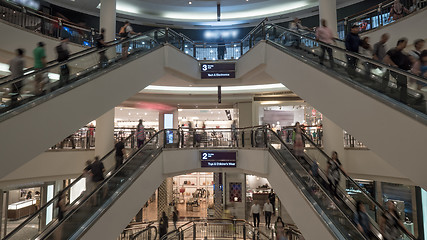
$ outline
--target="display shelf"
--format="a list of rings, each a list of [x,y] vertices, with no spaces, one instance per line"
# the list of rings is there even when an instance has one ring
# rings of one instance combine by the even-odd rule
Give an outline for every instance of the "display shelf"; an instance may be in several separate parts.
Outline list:
[[[34,213],[37,209],[36,204],[36,199],[29,199],[31,200],[26,200],[18,202],[8,205],[8,210],[7,215],[8,219],[13,220],[17,220],[30,215]]]

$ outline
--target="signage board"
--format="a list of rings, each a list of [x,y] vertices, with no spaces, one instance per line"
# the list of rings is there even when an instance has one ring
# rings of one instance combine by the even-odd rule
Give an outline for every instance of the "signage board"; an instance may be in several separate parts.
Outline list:
[[[201,151],[201,167],[225,168],[236,168],[237,153],[236,151]]]
[[[201,78],[204,79],[226,78],[235,78],[235,63],[202,63],[201,66]]]

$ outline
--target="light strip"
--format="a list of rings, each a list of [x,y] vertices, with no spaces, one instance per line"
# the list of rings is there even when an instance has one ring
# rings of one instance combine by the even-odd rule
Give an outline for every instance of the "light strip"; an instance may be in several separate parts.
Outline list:
[[[171,86],[167,86],[149,85],[141,92],[166,92],[185,93],[204,94],[213,93],[217,93],[218,89],[217,87],[187,87]],[[254,85],[232,86],[225,86],[221,88],[222,93],[237,93],[241,92],[242,93],[250,91],[254,91],[259,92],[266,91],[274,89],[276,91],[281,91],[288,90],[283,84],[279,83],[277,84],[272,84]]]

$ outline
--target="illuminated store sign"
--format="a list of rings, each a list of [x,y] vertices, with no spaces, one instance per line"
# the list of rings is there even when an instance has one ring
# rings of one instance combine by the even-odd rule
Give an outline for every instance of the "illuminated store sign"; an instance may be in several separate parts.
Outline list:
[[[202,64],[201,65],[201,77],[202,79],[223,78],[235,78],[235,63],[204,63]]]
[[[225,152],[219,151],[201,151],[201,167],[205,167],[224,168],[235,168],[236,166],[237,152],[233,152],[229,151]]]

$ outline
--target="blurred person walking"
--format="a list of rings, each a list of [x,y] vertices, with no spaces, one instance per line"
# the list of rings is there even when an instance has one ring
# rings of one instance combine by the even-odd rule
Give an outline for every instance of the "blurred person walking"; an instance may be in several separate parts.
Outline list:
[[[327,23],[325,19],[321,19],[321,26],[316,29],[316,39],[327,44],[333,45],[335,41],[334,36],[331,29],[327,27]],[[331,48],[323,45],[321,45],[321,48],[322,52],[319,58],[321,66],[322,64],[323,66],[323,60],[324,62],[326,52],[327,52],[329,56],[329,60],[331,68],[334,68],[334,65],[333,52]]]
[[[420,56],[419,60],[415,63],[411,70],[412,73],[421,77],[423,77],[427,79],[427,50],[423,50],[420,55]],[[419,91],[420,89],[426,86],[427,86],[427,83],[421,82],[417,82],[417,87]]]
[[[260,219],[260,206],[257,201],[254,201],[254,203],[251,208],[250,215],[252,215],[254,224],[254,227],[259,227]]]
[[[271,218],[273,210],[273,207],[269,200],[268,200],[264,203],[263,210],[265,217],[265,223],[267,228],[270,229]]]
[[[420,59],[420,57],[421,53],[424,48],[425,42],[426,41],[422,39],[418,39],[414,41],[414,47],[415,49],[409,52],[409,54],[412,59],[411,59],[413,63],[414,63]]]
[[[342,165],[339,159],[338,158],[338,153],[334,150],[330,159],[328,159],[327,167],[326,171],[328,179],[331,192],[334,196],[338,198],[337,187],[340,180],[341,176],[340,170],[344,172],[343,168],[342,170]]]
[[[35,71],[38,71],[46,67],[47,62],[46,58],[45,47],[44,49],[45,44],[43,42],[39,42],[37,46],[33,51],[34,61],[34,67]],[[38,95],[42,94],[44,86],[43,78],[44,74],[43,72],[40,72],[35,75],[35,94]]]
[[[124,25],[121,28],[119,32],[119,35],[123,41],[127,40],[128,39],[133,35],[138,35],[138,33],[134,32],[132,27],[129,21],[125,21]],[[128,50],[130,45],[130,41],[127,41],[122,43],[122,59],[126,59],[128,55]]]
[[[274,225],[274,227],[276,234],[276,240],[285,240],[287,239],[285,235],[285,224],[280,216],[279,217],[278,216]]]
[[[92,177],[93,188],[94,188],[104,180],[104,176],[105,168],[103,164],[100,160],[98,156],[96,156],[94,162],[88,166],[86,167],[85,171],[87,171],[91,173]],[[96,196],[92,196],[92,201],[93,205],[97,205],[98,204],[101,197],[101,191],[99,191]],[[106,190],[105,188],[104,193]]]
[[[383,214],[381,219],[380,222],[380,229],[384,240],[396,240],[400,239],[400,232],[399,227],[407,232],[406,228],[404,226],[398,219],[399,219],[399,215],[396,209],[394,202],[390,200],[389,199],[386,203],[387,209]]]
[[[179,216],[179,212],[176,207],[175,205],[174,208],[174,209],[172,217],[173,222],[175,230],[176,228],[177,230],[177,223]]]
[[[389,34],[387,33],[383,33],[385,34],[382,34],[380,41],[374,44],[372,58],[377,61],[382,62],[383,62],[384,57],[385,57],[387,52],[386,48],[386,44],[389,39]]]
[[[400,69],[404,71],[407,71],[411,69],[412,63],[408,55],[407,55],[402,51],[406,48],[408,39],[402,38],[398,40],[396,47],[388,51],[384,59],[384,63]],[[407,87],[407,77],[397,72],[391,71],[391,75],[397,80],[397,84],[400,88],[400,102],[407,104],[407,94],[408,96]],[[388,84],[388,79],[384,79],[383,84],[384,91]]]
[[[351,32],[347,34],[346,38],[345,39],[345,44],[346,50],[347,50],[354,53],[359,53],[359,46],[361,45],[361,41],[359,35],[359,26],[355,23],[351,28]],[[352,77],[354,77],[356,68],[357,66],[358,58],[348,55],[347,56],[347,70],[348,74]]]
[[[354,221],[356,224],[358,229],[367,239],[371,239],[372,236],[373,238],[373,234],[371,230],[369,216],[367,215],[365,206],[362,201],[357,201],[356,206],[356,212],[354,216]]]
[[[364,37],[361,42],[361,46],[360,44],[361,50],[360,54],[370,59],[373,54],[373,50],[372,47],[369,42],[370,40],[370,38],[368,37]],[[368,79],[370,78],[371,68],[371,63],[367,62],[363,62],[363,65],[365,69],[365,73],[366,79]]]
[[[143,124],[143,120],[141,118],[137,126],[137,147],[139,148],[144,145],[145,140],[146,138],[145,129]]]
[[[122,136],[119,141],[115,144],[115,170],[119,169],[122,164],[123,164],[124,156],[126,153],[124,142],[124,138]]]
[[[160,238],[158,239],[160,239],[165,235],[167,234],[168,230],[168,217],[167,217],[165,212],[163,210],[162,215],[162,216],[159,221],[159,232]]]
[[[304,142],[302,134],[302,130],[299,122],[296,122],[295,127],[294,125],[294,130],[292,138],[294,143],[293,146],[293,151],[296,157],[299,159],[302,157],[303,157],[304,151]]]
[[[9,63],[9,69],[11,73],[10,78],[10,79],[14,79],[23,76],[24,72],[25,64],[24,54],[24,50],[19,48],[20,49],[16,49],[16,55]],[[18,98],[20,95],[21,90],[23,86],[23,80],[13,83],[11,99],[11,101],[10,105],[15,104],[18,100]]]
[[[101,32],[100,33],[96,38],[96,45],[97,49],[103,49],[107,47],[107,45],[105,42],[105,38],[104,33],[105,35],[105,29],[103,28],[101,28]],[[101,50],[103,51],[99,51],[100,61],[99,67],[102,68],[106,67],[108,64],[108,58],[106,55],[106,50]]]
[[[68,45],[69,40],[68,37],[64,37],[61,41],[61,43],[56,47],[57,59],[58,62],[63,62],[68,60],[70,55]],[[60,72],[59,87],[63,87],[65,85],[69,82],[70,71],[68,65],[64,64],[60,66]]]
[[[289,23],[289,29],[297,33],[300,33],[301,30],[305,30],[309,31],[311,29],[307,27],[306,27],[301,24],[301,20],[298,18],[294,18],[294,20],[293,21]],[[300,44],[301,40],[300,36],[290,33],[290,38],[291,46],[293,46],[297,49],[300,49]]]

